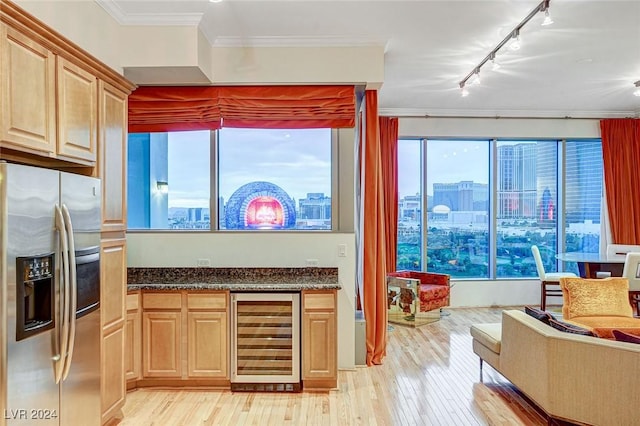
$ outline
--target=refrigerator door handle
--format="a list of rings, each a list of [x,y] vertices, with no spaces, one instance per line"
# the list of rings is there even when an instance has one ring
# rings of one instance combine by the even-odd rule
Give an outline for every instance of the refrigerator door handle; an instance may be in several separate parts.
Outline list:
[[[68,352],[65,358],[62,380],[64,381],[67,377],[70,369],[75,343],[76,318],[77,304],[77,286],[76,267],[75,244],[74,240],[73,227],[67,206],[63,203],[62,208],[62,213],[67,234],[69,253],[69,264],[70,278],[69,282],[70,286],[70,311],[69,320],[70,326],[69,331],[68,344],[67,348]]]
[[[64,363],[66,357],[68,342],[68,329],[69,305],[68,301],[69,297],[69,260],[68,241],[66,228],[60,207],[57,205],[55,206],[56,226],[60,233],[60,237],[62,257],[62,271],[60,283],[60,318],[61,322],[59,331],[56,335],[56,340],[60,342],[59,348],[61,353],[52,358],[56,361],[55,368],[55,375],[56,383],[60,383],[62,379]]]

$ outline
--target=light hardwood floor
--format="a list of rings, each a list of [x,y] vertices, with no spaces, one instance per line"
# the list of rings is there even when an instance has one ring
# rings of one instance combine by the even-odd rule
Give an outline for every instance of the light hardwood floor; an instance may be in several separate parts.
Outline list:
[[[139,389],[128,393],[121,426],[226,425],[452,425],[546,425],[547,421],[511,384],[485,363],[483,383],[479,381],[479,360],[472,351],[469,327],[472,323],[499,322],[502,308],[474,308],[470,309],[447,309],[441,320],[415,329],[396,325],[388,334],[387,356],[383,365],[339,372],[339,389],[328,393],[279,394],[275,393],[234,393],[227,391]]]

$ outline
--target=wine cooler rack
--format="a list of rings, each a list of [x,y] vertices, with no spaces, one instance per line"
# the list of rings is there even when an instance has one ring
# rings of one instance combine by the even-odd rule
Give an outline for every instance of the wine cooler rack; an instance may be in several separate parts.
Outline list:
[[[233,330],[232,337],[232,383],[274,383],[287,384],[300,382],[300,316],[299,293],[232,293]],[[248,389],[243,385],[240,389]],[[285,390],[294,389],[289,386]]]

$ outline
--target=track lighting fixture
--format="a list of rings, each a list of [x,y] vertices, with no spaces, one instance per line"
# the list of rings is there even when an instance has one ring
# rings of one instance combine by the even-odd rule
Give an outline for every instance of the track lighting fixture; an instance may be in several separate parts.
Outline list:
[[[640,80],[639,80],[634,83],[635,87],[635,91],[632,93],[636,96],[640,97]]]
[[[493,70],[499,69],[500,65],[496,60],[496,55],[501,48],[508,44],[509,49],[514,50],[520,49],[520,30],[535,16],[540,12],[544,12],[545,17],[541,25],[546,26],[554,23],[549,14],[549,8],[550,0],[543,0],[493,49],[488,55],[484,57],[480,63],[459,82],[459,86],[463,97],[468,96],[469,92],[467,86],[471,83],[480,83],[479,77],[482,66],[489,61],[491,61]],[[637,96],[640,96],[640,87],[637,89]],[[635,86],[640,86],[640,81]]]

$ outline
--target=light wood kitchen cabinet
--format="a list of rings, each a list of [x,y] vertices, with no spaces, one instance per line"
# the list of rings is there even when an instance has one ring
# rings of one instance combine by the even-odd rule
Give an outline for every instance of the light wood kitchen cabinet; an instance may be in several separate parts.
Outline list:
[[[335,289],[326,291],[302,291],[302,372],[303,388],[308,390],[313,389],[324,389],[337,387],[337,323],[336,319],[337,305]]]
[[[125,324],[126,255],[126,239],[101,240],[101,327],[102,333],[101,372],[102,418],[104,422],[118,413],[124,403],[126,391],[124,362]]]
[[[228,317],[229,291],[144,291],[140,292],[142,309],[141,318],[141,373],[137,376],[135,372],[135,356],[136,347],[135,326],[136,317],[133,309],[128,310],[129,323],[126,330],[133,330],[127,338],[127,357],[134,365],[127,368],[130,388],[141,386],[171,386],[202,385],[222,387],[229,387],[229,348]]]
[[[228,317],[227,313],[228,299],[228,293],[221,293],[213,294],[205,293],[203,294],[187,294],[187,328],[188,332],[187,343],[187,365],[189,378],[205,377],[228,378],[228,359],[229,355],[228,334]]]
[[[127,151],[126,147],[127,135],[127,93],[105,82],[99,80],[98,84],[99,146],[98,174],[102,182],[102,232],[126,231],[126,192],[125,188],[127,168]]]
[[[97,77],[90,72],[57,55],[36,41],[14,29],[2,24],[2,57],[3,71],[1,79],[2,89],[2,146],[11,149],[87,165],[95,165],[97,150]]]
[[[143,377],[148,378],[158,377],[167,378],[180,378],[182,374],[182,358],[181,354],[182,332],[182,298],[179,292],[171,293],[142,293],[143,310],[142,319],[142,353]]]
[[[63,58],[57,57],[57,86],[58,142],[57,151],[59,157],[67,158],[73,160],[83,160],[92,165],[96,163],[97,153],[97,122],[98,118],[97,107],[97,79],[95,75]]]
[[[136,87],[121,75],[108,67],[64,37],[44,25],[13,2],[3,1],[0,10],[0,136],[0,158],[40,166],[62,169],[73,167],[81,174],[97,176],[100,125],[118,135],[121,140],[126,129],[126,97]],[[105,123],[99,123],[99,81],[104,83],[105,91],[124,106],[124,111],[108,111]]]
[[[161,312],[143,312],[142,316],[143,322],[143,343],[142,347],[143,359],[143,377],[167,377],[178,378],[182,376],[181,348],[182,336],[182,331],[181,322],[182,316],[180,311],[172,312],[165,311]]]
[[[125,377],[128,382],[137,380],[141,378],[141,354],[142,332],[142,316],[140,306],[140,296],[139,292],[127,294],[126,301],[127,314],[125,328]]]
[[[1,45],[0,52],[0,63],[2,67],[0,74],[0,125],[1,129],[0,140],[0,147],[22,150],[48,156],[56,155],[56,70],[55,55],[45,47],[27,36],[4,24],[0,24]]]

